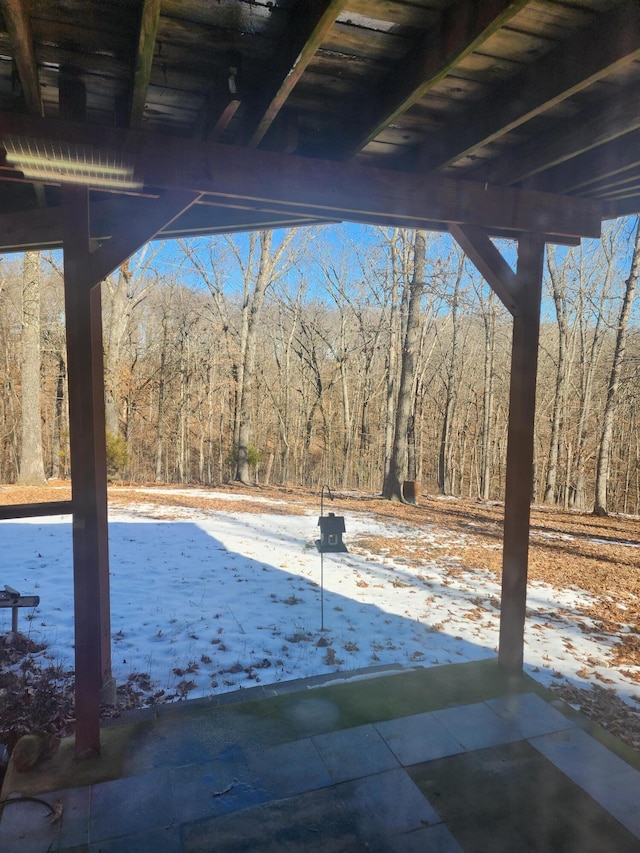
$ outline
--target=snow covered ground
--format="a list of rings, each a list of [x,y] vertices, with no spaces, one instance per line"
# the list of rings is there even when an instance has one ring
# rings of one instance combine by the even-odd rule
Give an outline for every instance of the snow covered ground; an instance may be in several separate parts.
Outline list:
[[[381,664],[436,665],[494,657],[498,642],[499,585],[489,572],[464,570],[450,558],[423,561],[418,567],[355,547],[348,554],[324,555],[324,630],[321,630],[320,557],[315,548],[318,511],[301,509],[299,515],[278,514],[278,502],[256,496],[233,495],[233,500],[253,501],[252,512],[210,511],[171,506],[171,521],[153,499],[155,489],[139,490],[140,503],[110,509],[110,542],[113,673],[119,683],[131,678],[148,694],[193,698],[266,683]],[[42,598],[36,612],[20,611],[20,629],[35,640],[48,642],[48,655],[65,667],[73,667],[73,596],[70,521],[66,517],[0,522],[1,583]],[[529,590],[525,656],[527,671],[545,684],[565,678],[580,686],[588,684],[578,673],[589,671],[634,706],[639,687],[611,664],[610,651],[613,641],[582,631],[578,623],[587,621],[575,608],[589,603],[587,593],[533,583]],[[443,530],[418,530],[380,522],[365,512],[346,516],[345,544],[355,543],[360,535],[394,538],[401,531],[428,543],[442,542]],[[0,630],[10,629],[11,610],[1,610]],[[223,500],[229,495],[208,491],[201,494]],[[257,515],[255,501],[266,504]]]

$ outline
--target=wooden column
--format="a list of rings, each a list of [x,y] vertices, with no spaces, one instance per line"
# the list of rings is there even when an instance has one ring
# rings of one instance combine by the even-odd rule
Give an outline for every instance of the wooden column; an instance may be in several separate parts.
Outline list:
[[[519,310],[513,321],[513,332],[504,521],[502,591],[499,651],[499,666],[514,672],[521,671],[523,662],[524,630],[526,607],[530,509],[533,487],[533,460],[535,404],[542,276],[545,242],[540,234],[527,234],[520,238],[518,246],[518,261],[515,285]]]
[[[101,284],[93,286],[88,274],[89,240],[89,212],[88,189],[63,186],[64,278],[67,342],[73,525],[76,702],[76,755],[98,754],[100,750],[99,721],[101,691],[112,687],[111,663],[106,458],[101,300]]]

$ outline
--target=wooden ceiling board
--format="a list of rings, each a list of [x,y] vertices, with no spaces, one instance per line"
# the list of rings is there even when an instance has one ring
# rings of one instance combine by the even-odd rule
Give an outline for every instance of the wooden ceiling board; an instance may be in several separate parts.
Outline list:
[[[482,53],[493,55],[509,61],[527,65],[547,54],[556,46],[557,41],[517,30],[512,26],[505,26],[495,33],[482,45]]]
[[[169,142],[211,138],[233,152],[253,146],[257,156],[271,151],[287,159],[278,161],[278,169],[307,174],[312,195],[320,161],[357,159],[360,168],[378,167],[402,178],[418,169],[465,179],[460,191],[472,197],[469,181],[490,185],[535,181],[542,187],[573,186],[585,197],[614,194],[626,210],[636,197],[634,147],[640,127],[640,24],[640,0],[347,0],[162,0],[144,6],[153,25],[140,38],[142,0],[30,0],[24,20],[35,48],[35,61],[14,62],[17,43],[25,55],[25,37],[0,31],[0,127],[20,126],[21,112],[38,106],[39,95],[46,115],[39,127],[54,135],[72,131],[57,124],[59,68],[74,68],[86,91],[88,134],[100,144],[112,126],[140,130],[141,145],[148,136]],[[0,212],[35,203],[36,194],[16,182],[22,178],[0,171]],[[269,174],[260,176],[248,159],[257,197],[276,185]],[[380,215],[359,209],[373,200],[352,199],[367,221]],[[500,204],[484,210],[482,216],[502,216]],[[30,96],[25,106],[15,69]],[[39,203],[52,204],[50,191]],[[224,227],[224,215],[215,226]]]
[[[257,63],[267,63],[273,58],[276,48],[276,43],[255,34],[239,32],[233,29],[218,27],[206,27],[202,25],[166,18],[160,16],[156,41],[155,57],[162,56],[163,47],[176,53],[181,51],[198,55],[201,59],[208,55],[210,61],[220,63],[226,59],[225,54],[230,53],[239,54],[241,61],[253,61]]]
[[[483,45],[482,49],[476,50],[462,59],[456,65],[455,70],[456,76],[465,78],[490,85],[495,85],[502,81],[512,78],[526,68],[524,64],[492,55],[486,52],[486,45]]]
[[[309,66],[309,69],[342,77],[366,82],[380,80],[388,73],[388,66],[382,61],[372,61],[357,57],[348,57],[321,48],[315,55]]]
[[[85,26],[82,21],[82,16],[78,16],[75,22],[71,23],[66,21],[54,22],[42,19],[31,19],[31,25],[36,49],[41,45],[88,54],[96,54],[100,56],[110,56],[118,59],[129,58],[132,54],[136,36],[136,27],[131,27],[124,29],[115,27],[106,29],[91,26],[89,21]]]
[[[424,29],[431,27],[438,19],[444,10],[451,5],[451,0],[444,0],[422,3],[414,2],[400,3],[393,0],[350,0],[346,12],[352,12],[371,19],[401,26],[406,26]]]
[[[560,3],[545,2],[547,0],[534,0],[523,9],[513,20],[513,27],[522,31],[534,33],[542,37],[557,40],[562,40],[570,36],[577,28],[590,25],[597,19],[596,15],[588,9],[573,7]]]
[[[199,0],[162,0],[161,9],[161,18],[179,20],[211,27],[217,26],[242,32],[256,33],[266,31],[275,25],[282,30],[291,10],[284,4],[259,0],[216,0],[204,3]]]
[[[336,22],[320,48],[325,51],[331,51],[349,57],[354,57],[370,60],[384,61],[387,65],[399,61],[411,47],[412,39],[391,33],[368,30],[361,27],[337,23]]]

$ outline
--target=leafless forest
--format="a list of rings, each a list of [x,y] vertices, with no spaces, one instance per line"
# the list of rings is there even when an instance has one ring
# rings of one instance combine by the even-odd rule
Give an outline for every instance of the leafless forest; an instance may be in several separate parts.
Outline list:
[[[419,480],[422,491],[500,500],[503,491],[510,366],[510,316],[448,237],[420,232],[339,226],[150,245],[102,285],[107,436],[110,476],[129,481],[217,484],[229,480],[363,488],[398,498],[401,480]],[[640,435],[637,374],[640,340],[635,290],[638,273],[638,228],[635,219],[606,224],[602,240],[577,247],[551,247],[547,255],[539,363],[535,501],[597,511],[640,513]],[[60,254],[29,254],[4,258],[0,265],[0,482],[33,484],[69,475],[63,286]]]

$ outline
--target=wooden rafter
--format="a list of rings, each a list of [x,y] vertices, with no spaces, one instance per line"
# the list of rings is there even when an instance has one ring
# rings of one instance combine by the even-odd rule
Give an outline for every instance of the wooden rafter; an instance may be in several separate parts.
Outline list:
[[[161,0],[144,0],[141,13],[138,47],[135,60],[132,95],[131,100],[130,123],[132,127],[138,127],[142,122],[151,74],[156,37],[160,15]]]
[[[544,137],[535,139],[501,157],[499,165],[489,168],[485,176],[490,181],[502,184],[511,184],[519,182],[601,146],[640,128],[640,91],[636,85],[623,90],[615,100],[608,100],[599,106],[575,117],[558,129]]]
[[[222,108],[218,113],[213,125],[209,131],[205,133],[205,139],[210,142],[217,142],[221,137],[241,105],[241,99],[234,97],[230,97]]]
[[[470,0],[459,0],[443,13],[438,33],[430,30],[425,33],[409,52],[399,66],[392,68],[380,87],[380,94],[374,119],[370,126],[355,133],[342,151],[342,158],[347,159],[356,154],[419,100],[463,58],[475,50],[526,5],[527,0],[512,2],[505,0],[485,0],[481,3]]]
[[[13,49],[14,57],[26,105],[29,112],[36,115],[42,115],[43,111],[36,59],[30,22],[27,10],[27,5],[21,0],[0,0],[0,4],[2,9]]]
[[[637,188],[640,184],[640,179],[634,166],[615,175],[610,176],[594,181],[589,185],[588,192],[588,196],[602,197],[603,193],[609,196],[618,196],[622,193],[628,193],[629,188]],[[585,195],[588,191],[582,190],[575,193],[578,195]]]
[[[467,181],[457,181],[436,175],[409,174],[329,161],[313,160],[270,152],[217,145],[144,133],[92,127],[77,122],[43,121],[12,115],[0,115],[0,140],[5,133],[94,145],[119,151],[135,163],[135,173],[148,188],[158,187],[169,190],[185,190],[214,196],[221,203],[233,204],[239,200],[268,206],[272,203],[286,205],[289,211],[305,216],[374,221],[384,224],[410,219],[427,228],[434,222],[476,225],[519,232],[540,229],[542,222],[547,233],[571,236],[598,236],[600,232],[600,206],[589,199],[579,199]]]
[[[638,58],[640,54],[640,4],[635,0],[631,0],[601,21],[577,33],[568,41],[558,45],[554,51],[500,87],[491,98],[491,103],[481,102],[466,109],[462,118],[447,127],[445,135],[424,151],[424,159],[429,169],[448,164],[512,130]]]
[[[630,169],[637,169],[640,165],[640,129],[617,139],[612,142],[589,151],[546,173],[535,181],[538,189],[562,193],[571,193],[586,189],[590,186],[607,179],[612,179]]]
[[[283,50],[283,59],[270,85],[261,98],[262,107],[257,122],[250,135],[249,146],[253,148],[259,145],[280,111],[340,13],[347,5],[348,0],[307,0],[307,2],[297,4],[292,14],[288,36],[288,47]]]

